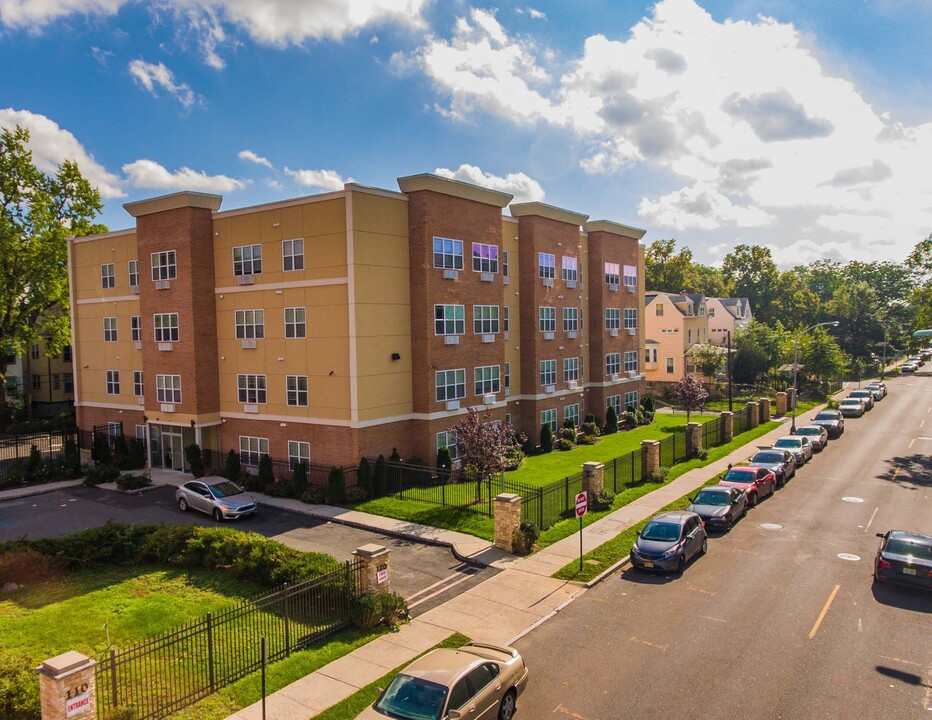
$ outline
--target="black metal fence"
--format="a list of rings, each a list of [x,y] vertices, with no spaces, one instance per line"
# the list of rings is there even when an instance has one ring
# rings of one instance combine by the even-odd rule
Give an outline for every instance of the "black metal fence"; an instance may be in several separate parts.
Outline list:
[[[0,435],[0,484],[15,473],[16,467],[28,461],[31,455],[33,446],[37,448],[43,462],[56,459],[63,456],[65,445],[69,440],[77,441],[77,430],[68,431],[50,431],[38,433],[7,435]]]
[[[750,410],[747,408],[739,411],[735,411],[733,415],[733,434],[738,435],[747,431],[750,427]]]
[[[263,595],[218,613],[209,613],[203,618],[176,630],[126,648],[111,648],[108,654],[97,660],[96,673],[98,718],[105,718],[117,708],[131,708],[138,720],[164,717],[259,669],[261,664],[260,650],[261,638],[267,638],[268,661],[277,660],[348,625],[353,605],[360,592],[362,562],[353,561],[326,575]]]
[[[704,424],[702,428],[702,447],[706,449],[723,444],[724,433],[723,432],[724,422],[721,417]]]

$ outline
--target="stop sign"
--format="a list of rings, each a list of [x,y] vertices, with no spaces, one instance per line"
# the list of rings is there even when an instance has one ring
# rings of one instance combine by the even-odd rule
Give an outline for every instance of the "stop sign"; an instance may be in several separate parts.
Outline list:
[[[581,492],[576,495],[575,504],[575,508],[576,516],[580,518],[586,514],[588,509],[588,501],[586,492]]]

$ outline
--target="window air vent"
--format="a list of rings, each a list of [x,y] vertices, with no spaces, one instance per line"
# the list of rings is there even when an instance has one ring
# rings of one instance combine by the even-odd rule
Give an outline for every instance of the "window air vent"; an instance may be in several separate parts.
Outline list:
[[[628,328],[627,331],[629,336],[634,336],[638,333],[637,332],[636,328]]]
[[[480,276],[480,280],[483,282],[492,282],[494,278],[493,274],[491,273],[481,273]]]
[[[486,404],[491,404],[495,403],[496,399],[495,395],[493,394],[488,394],[483,396],[483,403]]]
[[[575,289],[576,287],[576,281],[571,280],[567,280],[569,281],[566,281],[566,287],[570,289]]]
[[[145,401],[144,396],[136,396],[136,400],[138,405],[144,405]]]
[[[135,348],[138,350],[142,350],[143,344],[142,346],[142,342],[138,341],[136,342],[135,343]]]
[[[555,391],[555,386],[551,385],[549,385],[544,387],[544,392],[548,394],[554,393]]]
[[[132,285],[130,289],[131,289],[132,294],[138,294],[140,293],[140,289],[139,285]]]
[[[628,285],[627,288],[628,292],[633,293],[637,292],[636,291],[636,286],[632,285]]]
[[[482,343],[493,343],[495,339],[494,335],[490,334],[487,334],[482,336]]]
[[[567,338],[572,339],[576,339],[577,337],[577,331],[568,331],[567,334]]]
[[[628,371],[627,375],[629,379],[636,379],[637,375],[637,371]]]
[[[578,385],[577,381],[568,381],[568,389],[573,390],[575,390],[578,386]]]
[[[619,379],[619,375],[617,374],[611,374],[610,376],[610,380],[612,381],[616,381]]]
[[[609,330],[609,335],[612,337],[617,337],[619,333],[617,329],[614,328]]]
[[[506,276],[502,278],[503,285],[509,285],[510,283],[510,278]]]
[[[553,287],[553,279],[551,278],[544,278],[543,281],[543,285],[546,287]]]
[[[554,333],[552,332],[546,332],[542,335],[544,336],[544,340],[553,340],[554,338]]]
[[[618,292],[618,285],[616,284],[609,284],[608,288],[610,292]]]

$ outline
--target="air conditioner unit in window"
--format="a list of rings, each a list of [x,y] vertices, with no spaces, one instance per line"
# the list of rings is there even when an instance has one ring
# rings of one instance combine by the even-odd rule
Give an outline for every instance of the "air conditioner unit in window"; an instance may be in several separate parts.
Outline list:
[[[567,334],[567,338],[572,339],[576,339],[577,337],[577,331],[568,331]]]
[[[259,412],[259,405],[243,405],[243,413],[258,414]]]
[[[610,380],[612,381],[616,381],[619,379],[619,375],[617,374],[611,374],[610,376]]]
[[[636,286],[634,285],[627,285],[626,287],[628,292],[633,293],[637,292],[636,291]]]
[[[132,284],[131,289],[132,294],[139,294],[140,290],[139,285],[133,285]]]
[[[555,391],[555,386],[551,385],[549,385],[544,387],[544,392],[548,394],[556,392]]]
[[[482,336],[482,343],[493,343],[495,339],[494,335],[490,334],[487,334]]]
[[[546,332],[542,335],[544,335],[544,340],[553,340],[554,338],[554,333],[552,332]]]
[[[250,274],[251,275],[244,275],[238,276],[237,281],[239,285],[250,285],[254,284],[255,280],[254,281],[254,276]]]
[[[510,332],[508,331],[504,331],[503,334],[503,339],[507,341],[508,340],[510,339]]]
[[[488,394],[483,396],[483,403],[486,404],[491,404],[495,403],[496,399],[495,395],[493,394]]]
[[[158,343],[158,351],[173,351],[173,344],[169,342],[170,343]]]
[[[543,281],[543,285],[546,287],[553,287],[553,279],[551,278],[544,278]]]
[[[612,337],[617,337],[619,333],[618,329],[613,328],[609,330],[609,335]]]
[[[628,328],[627,331],[629,336],[634,336],[638,333],[637,332],[636,328]]]
[[[618,285],[616,284],[609,284],[608,288],[610,292],[618,292]]]
[[[503,285],[509,285],[510,283],[510,279],[508,276],[504,276],[502,280]]]
[[[492,282],[494,278],[493,274],[491,273],[481,273],[480,276],[480,280],[483,282]]]
[[[137,396],[136,398],[137,404],[141,405],[145,405],[145,401],[144,396]]]
[[[628,371],[627,376],[630,379],[636,379],[637,375],[637,371]]]
[[[569,281],[566,281],[566,287],[570,289],[575,289],[576,287],[576,281],[571,280],[567,280]]]
[[[447,269],[443,271],[443,279],[454,280],[458,279],[458,270]]]
[[[168,413],[174,413],[176,408],[174,404],[161,404],[160,407],[161,412]]]
[[[155,282],[155,289],[159,290],[171,289],[171,280],[159,280]]]
[[[458,336],[445,336],[444,341],[444,345],[457,345],[460,341]]]
[[[449,411],[456,410],[460,408],[460,403],[457,399],[446,403],[445,408]]]
[[[137,341],[135,344],[135,348],[138,350],[142,350],[142,342]]]
[[[568,389],[572,390],[576,389],[578,385],[577,381],[571,381],[568,381]]]
[[[242,340],[241,347],[244,349],[253,349],[257,348],[257,341],[253,339],[248,340]]]

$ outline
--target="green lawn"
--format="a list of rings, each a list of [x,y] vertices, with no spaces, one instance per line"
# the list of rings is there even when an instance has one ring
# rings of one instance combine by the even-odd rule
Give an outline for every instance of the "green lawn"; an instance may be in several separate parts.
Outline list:
[[[358,504],[352,508],[360,511],[420,524],[470,534],[490,541],[494,540],[494,519],[469,510],[389,496],[366,501]]]

